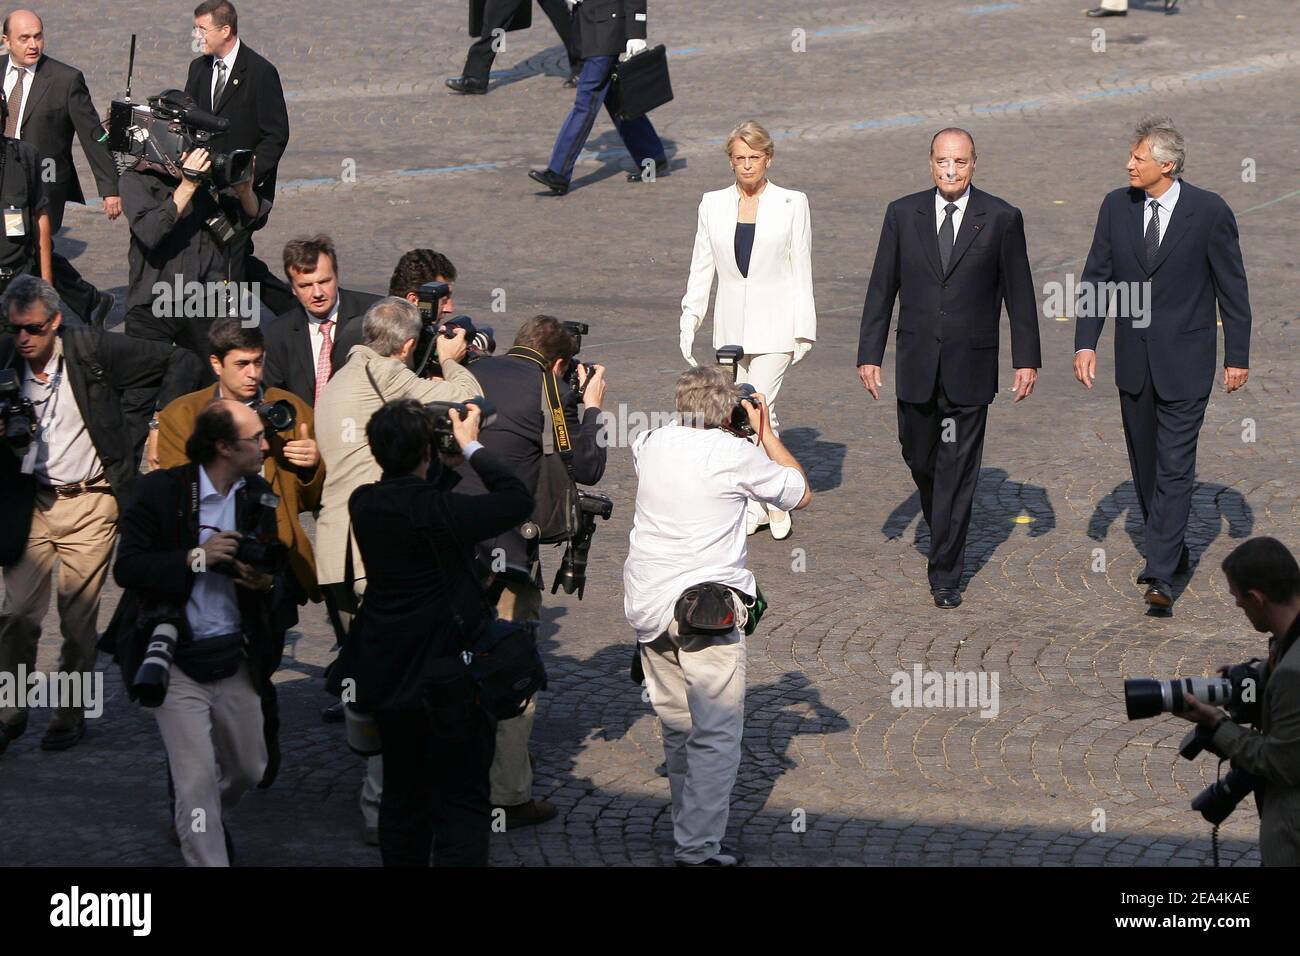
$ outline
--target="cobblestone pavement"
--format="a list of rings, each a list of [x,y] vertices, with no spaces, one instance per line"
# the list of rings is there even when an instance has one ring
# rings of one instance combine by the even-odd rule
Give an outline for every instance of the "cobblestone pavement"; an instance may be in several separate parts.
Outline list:
[[[450,97],[440,84],[462,64],[464,7],[456,0],[282,3],[243,8],[243,39],[280,66],[293,129],[275,214],[258,246],[266,260],[291,235],[326,230],[337,238],[347,286],[380,290],[403,249],[434,245],[457,262],[459,308],[493,322],[505,342],[525,317],[543,311],[592,323],[585,354],[611,366],[611,404],[645,412],[670,409],[679,311],[700,194],[729,181],[720,143],[736,121],[755,116],[779,136],[772,180],[810,194],[820,341],[782,392],[786,442],[810,470],[817,496],[786,543],[753,537],[749,557],[773,607],[750,645],[745,751],[733,803],[732,836],[756,864],[1207,864],[1210,834],[1187,801],[1216,774],[1212,760],[1180,761],[1181,720],[1125,721],[1120,691],[1124,676],[1198,674],[1258,652],[1262,644],[1233,605],[1216,565],[1240,538],[1273,533],[1296,547],[1296,266],[1295,99],[1300,53],[1291,0],[1188,0],[1174,17],[1135,2],[1128,18],[1106,20],[1103,53],[1078,1],[1034,0],[969,5],[931,0],[825,0],[805,6],[770,0],[655,0],[650,39],[669,46],[676,100],[653,115],[672,156],[672,173],[652,183],[624,184],[631,162],[602,116],[565,199],[539,195],[524,173],[545,161],[569,104],[562,51],[542,16],[530,33],[509,35],[488,97]],[[1038,286],[1080,271],[1102,194],[1123,183],[1128,129],[1147,110],[1172,113],[1189,140],[1188,180],[1221,193],[1238,213],[1255,317],[1250,386],[1229,398],[1217,389],[1206,413],[1189,537],[1195,564],[1170,620],[1146,618],[1134,580],[1140,541],[1107,345],[1100,388],[1087,394],[1071,379],[1072,325],[1049,314],[1042,322],[1045,367],[1034,397],[1014,408],[1005,397],[993,406],[969,549],[966,602],[957,612],[936,611],[926,588],[917,502],[897,444],[892,392],[872,404],[853,373],[858,318],[883,209],[890,199],[927,186],[926,143],[939,126],[965,124],[979,140],[978,184],[1022,208]],[[668,795],[656,718],[626,675],[632,636],[622,617],[621,576],[635,483],[626,448],[614,449],[602,489],[615,499],[615,516],[598,529],[586,599],[548,597],[543,635],[552,688],[541,700],[534,742],[536,793],[561,807],[551,824],[494,838],[493,861],[502,865],[655,864],[672,858]],[[9,863],[180,865],[164,836],[166,801],[162,749],[152,718],[125,700],[117,670],[102,661],[110,699],[82,744],[63,754],[38,751],[45,715],[0,760],[0,860]],[[246,864],[376,865],[379,853],[360,842],[360,762],[318,715],[332,642],[320,607],[307,608],[281,671],[284,769],[272,790],[252,793],[229,819]],[[100,110],[123,84],[128,32],[140,32],[136,95],[183,82],[189,4],[90,0],[46,8],[50,52],[85,69]],[[891,674],[922,668],[998,674],[999,712],[891,706]],[[125,226],[72,206],[59,245],[100,285],[123,293]],[[1222,829],[1224,863],[1257,864],[1257,819],[1247,804]],[[53,666],[58,626],[50,614],[40,663]],[[106,622],[119,593],[109,588],[100,620]]]

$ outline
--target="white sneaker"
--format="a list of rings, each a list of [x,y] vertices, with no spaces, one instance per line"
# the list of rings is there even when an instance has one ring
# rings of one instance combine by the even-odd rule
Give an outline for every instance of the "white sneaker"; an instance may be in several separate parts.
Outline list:
[[[755,534],[760,528],[769,524],[768,512],[764,506],[752,500],[748,502],[746,517],[746,532],[747,536]]]
[[[788,537],[792,532],[792,520],[788,512],[772,509],[768,511],[771,535],[776,540],[782,540]]]

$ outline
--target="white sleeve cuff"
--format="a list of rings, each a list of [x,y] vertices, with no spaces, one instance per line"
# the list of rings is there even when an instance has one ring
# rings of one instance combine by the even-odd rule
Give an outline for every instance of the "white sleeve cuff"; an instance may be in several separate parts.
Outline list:
[[[475,440],[466,445],[462,451],[462,455],[465,460],[469,461],[475,453],[484,447],[481,442]]]

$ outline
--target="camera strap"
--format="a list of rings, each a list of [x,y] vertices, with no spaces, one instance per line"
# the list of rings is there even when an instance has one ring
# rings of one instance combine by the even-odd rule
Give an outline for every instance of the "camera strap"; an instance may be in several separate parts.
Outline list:
[[[542,437],[544,454],[548,455],[558,451],[570,471],[573,451],[556,379],[540,353],[528,347],[516,346],[508,351],[506,355],[525,359],[539,366],[542,372],[543,382],[541,397],[541,409],[548,426]]]

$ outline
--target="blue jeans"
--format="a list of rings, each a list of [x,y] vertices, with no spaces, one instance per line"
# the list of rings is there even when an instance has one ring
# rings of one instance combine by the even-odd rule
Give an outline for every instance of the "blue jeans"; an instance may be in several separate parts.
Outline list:
[[[603,102],[621,138],[639,167],[646,158],[657,160],[664,155],[664,147],[648,118],[644,116],[625,121],[618,118],[606,101],[616,60],[614,56],[601,56],[585,59],[578,82],[575,103],[567,117],[557,139],[549,165],[549,170],[567,181],[572,178],[573,168],[593,126],[598,108]]]

